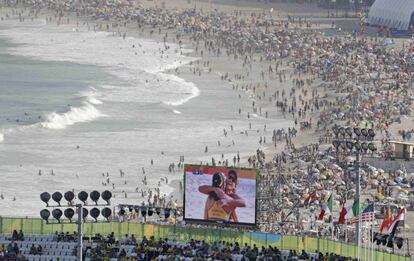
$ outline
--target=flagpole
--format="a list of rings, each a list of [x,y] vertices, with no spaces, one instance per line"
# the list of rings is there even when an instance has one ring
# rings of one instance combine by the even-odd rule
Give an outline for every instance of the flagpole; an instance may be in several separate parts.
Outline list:
[[[333,206],[332,204],[331,219],[331,223],[332,235],[331,237],[333,237],[330,239],[334,240],[334,230],[333,215]],[[331,195],[332,197],[332,202],[334,199],[334,193],[333,191]]]
[[[364,243],[363,241],[364,245],[363,243],[364,247],[364,261],[367,260],[367,234],[366,224],[365,220],[361,221],[363,222],[364,238]]]
[[[370,240],[371,244],[371,261],[375,260],[374,259],[374,244],[373,240],[374,232],[373,232],[376,219],[375,218],[375,200],[373,203],[373,208],[374,218],[372,222],[371,223],[371,236]]]
[[[348,229],[347,226],[347,222],[345,222],[345,242],[348,243],[348,231],[347,233]]]
[[[403,234],[403,240],[404,242],[404,238],[408,238],[406,234],[406,222],[404,219]],[[407,254],[408,253],[409,255],[409,252],[407,252],[408,243],[408,239],[407,241],[405,254],[406,253]]]
[[[360,254],[360,234],[359,236],[360,230],[360,206],[360,175],[359,171],[360,165],[360,156],[359,151],[357,151],[356,156],[356,200],[358,200],[358,211],[359,213],[358,222],[356,225],[356,229],[355,233],[357,245],[358,260],[359,260]]]

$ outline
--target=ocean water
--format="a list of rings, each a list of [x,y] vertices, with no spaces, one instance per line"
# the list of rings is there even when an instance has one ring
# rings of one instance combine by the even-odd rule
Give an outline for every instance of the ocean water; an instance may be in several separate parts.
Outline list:
[[[115,196],[113,203],[139,204],[144,200],[136,189],[151,189],[159,187],[162,193],[168,195],[177,189],[178,181],[183,179],[183,172],[168,173],[168,165],[173,162],[177,163],[180,155],[184,155],[187,164],[221,158],[221,153],[230,159],[239,151],[242,157],[251,154],[257,147],[258,136],[263,135],[253,130],[248,137],[240,133],[248,127],[247,119],[237,116],[238,107],[246,111],[252,102],[244,95],[240,100],[229,84],[221,83],[217,77],[195,77],[190,74],[172,75],[167,70],[182,66],[181,70],[185,72],[187,64],[199,58],[185,55],[191,53],[191,49],[182,49],[171,43],[166,51],[164,44],[148,39],[115,37],[112,33],[88,31],[88,27],[58,26],[39,20],[24,22],[9,20],[0,21],[0,165],[1,181],[0,192],[5,199],[0,199],[1,215],[36,216],[43,207],[38,194],[44,191],[48,192],[74,190],[113,190]],[[271,120],[253,116],[251,120],[254,129],[267,124],[268,128],[290,126],[290,122],[275,118]],[[101,175],[108,172],[115,189],[103,184],[107,178]],[[225,137],[222,129],[229,129],[232,124],[236,130]],[[142,168],[148,181],[148,185],[143,185],[142,180],[144,176]],[[168,177],[169,183],[159,182],[161,177]],[[205,146],[209,146],[209,153],[204,153]],[[124,178],[119,175],[121,168],[125,174]],[[216,146],[219,139],[222,146]]]

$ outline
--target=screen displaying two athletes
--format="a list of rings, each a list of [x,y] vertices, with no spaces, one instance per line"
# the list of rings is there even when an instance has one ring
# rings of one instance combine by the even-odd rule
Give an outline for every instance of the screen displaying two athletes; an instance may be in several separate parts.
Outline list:
[[[219,167],[197,166],[192,165],[186,166],[185,173],[185,219],[190,219],[217,222],[226,222],[255,224],[256,173],[257,174],[256,170],[250,169],[239,169]]]

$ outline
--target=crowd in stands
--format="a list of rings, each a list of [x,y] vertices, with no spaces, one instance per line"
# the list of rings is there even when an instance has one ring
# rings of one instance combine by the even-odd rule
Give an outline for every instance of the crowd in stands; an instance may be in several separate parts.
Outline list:
[[[183,260],[187,261],[216,260],[229,260],[233,261],[252,260],[322,260],[337,261],[354,260],[331,253],[309,252],[303,250],[299,254],[295,250],[283,251],[274,246],[262,247],[261,248],[255,245],[249,246],[246,242],[243,246],[237,242],[230,242],[220,241],[210,244],[204,241],[191,240],[185,243],[173,241],[166,238],[157,240],[154,237],[138,239],[133,235],[127,235],[119,240],[115,238],[114,233],[104,236],[98,234],[93,237],[84,237],[83,256],[84,260],[88,261],[97,260],[111,260],[109,261],[122,260],[128,261],[137,260]],[[41,235],[24,237],[21,230],[18,234],[15,230],[12,236],[8,235],[0,234],[0,261],[28,261],[35,260],[39,261],[43,260],[47,261],[52,260],[76,260],[76,233],[71,234],[57,233],[53,235]],[[72,250],[65,255],[61,252],[57,253],[43,247],[47,248],[47,244],[56,244],[57,248],[68,249]],[[16,239],[15,233],[21,236]]]

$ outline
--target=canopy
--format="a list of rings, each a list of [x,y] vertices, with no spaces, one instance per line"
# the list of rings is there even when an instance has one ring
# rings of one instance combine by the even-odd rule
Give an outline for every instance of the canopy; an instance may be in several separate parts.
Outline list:
[[[368,17],[368,23],[372,25],[383,26],[400,30],[409,30],[413,24],[412,17],[414,10],[414,0],[376,0],[370,9]]]

